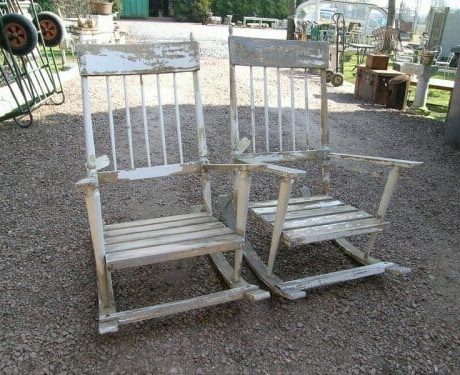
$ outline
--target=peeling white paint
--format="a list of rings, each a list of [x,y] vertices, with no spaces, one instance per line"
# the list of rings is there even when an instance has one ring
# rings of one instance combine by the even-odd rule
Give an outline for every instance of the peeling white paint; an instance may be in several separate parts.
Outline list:
[[[138,74],[155,74],[170,73],[176,71],[194,71],[199,69],[199,48],[196,42],[172,42],[168,43],[148,44],[142,45],[138,44],[124,45],[80,45],[76,48],[79,60],[80,72],[82,76]]]

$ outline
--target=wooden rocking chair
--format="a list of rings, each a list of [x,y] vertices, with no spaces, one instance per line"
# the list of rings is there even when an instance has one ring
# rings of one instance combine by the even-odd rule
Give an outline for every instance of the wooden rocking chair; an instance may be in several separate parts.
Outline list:
[[[208,164],[208,158],[198,72],[200,67],[198,42],[159,43],[152,45],[79,45],[78,52],[83,98],[87,177],[77,183],[77,187],[86,191],[86,203],[96,264],[99,302],[99,333],[116,332],[120,325],[233,301],[246,297],[251,300],[260,300],[269,297],[269,293],[245,282],[240,275],[249,198],[250,172],[262,169],[258,166]],[[124,311],[116,311],[111,279],[111,271],[212,254],[218,262],[219,270],[230,289],[184,300]],[[105,225],[102,215],[100,185],[171,176],[182,176],[193,173],[201,175],[203,204],[200,213],[176,213],[172,216]],[[212,216],[210,175],[211,171],[238,172],[237,189],[237,223],[234,230],[227,227]],[[187,121],[195,123],[198,148],[193,162],[184,162],[191,145],[183,143],[181,130],[184,126],[184,115]],[[103,96],[107,103],[106,126],[94,121],[95,112],[91,108],[91,96]],[[184,86],[187,81],[191,94],[181,102],[194,102],[194,111],[180,112],[180,88]],[[171,118],[167,119],[162,102],[168,92],[172,105]],[[222,252],[234,252],[235,260],[233,268],[226,260]],[[111,160],[106,156],[97,156],[95,144],[111,153]],[[156,103],[155,111],[157,118],[154,124],[150,117],[154,111],[146,103]],[[99,81],[103,88],[93,87],[93,81]],[[106,142],[95,136],[99,132],[105,136]],[[195,111],[193,119],[189,121],[190,113]],[[162,196],[167,201],[168,190]]]
[[[329,142],[326,81],[326,70],[328,66],[328,44],[324,42],[289,41],[247,38],[233,36],[230,31],[229,44],[230,72],[231,136],[233,160],[237,163],[266,164],[294,161],[316,161],[322,164],[322,195],[290,198],[293,178],[286,176],[281,181],[278,200],[250,203],[250,209],[257,218],[272,228],[272,235],[267,265],[249,244],[245,249],[245,256],[250,266],[260,279],[275,293],[289,299],[304,298],[308,289],[383,273],[391,268],[403,272],[408,270],[389,262],[385,262],[371,256],[377,234],[383,230],[385,214],[402,168],[411,168],[421,164],[417,162],[337,153],[329,151]],[[371,215],[329,195],[330,178],[329,173],[331,158],[367,162],[391,167],[376,215]],[[288,281],[284,281],[273,272],[281,238],[288,247],[333,240],[343,252],[362,265],[355,268]],[[320,128],[316,134],[321,143],[317,149],[311,149],[308,143],[309,133],[311,129],[309,111],[308,78],[311,70],[320,74]],[[356,247],[346,237],[371,234],[363,251]],[[268,80],[276,82],[275,99],[270,103],[277,103],[277,109],[269,108]],[[245,75],[243,81],[248,82],[245,89],[237,86],[236,73]],[[295,83],[301,86],[305,96],[299,100],[295,93]],[[237,98],[244,96],[249,110],[238,107]],[[260,126],[256,126],[256,115],[259,111],[263,113]],[[263,111],[254,105],[258,98],[264,105]],[[245,124],[240,124],[239,116],[245,112]],[[290,124],[286,127],[282,118],[287,114]],[[260,92],[255,94],[255,85],[261,81],[259,88]],[[253,138],[240,137],[240,131]],[[301,103],[302,109],[296,109],[296,101]],[[287,110],[282,108],[282,100],[286,106],[292,107]],[[306,172],[297,170],[299,175]],[[286,90],[283,97],[282,90]]]

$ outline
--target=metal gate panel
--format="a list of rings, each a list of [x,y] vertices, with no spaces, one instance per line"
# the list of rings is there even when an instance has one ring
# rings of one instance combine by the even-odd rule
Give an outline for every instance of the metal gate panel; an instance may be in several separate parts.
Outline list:
[[[122,13],[122,17],[148,17],[149,15],[149,0],[123,0]]]

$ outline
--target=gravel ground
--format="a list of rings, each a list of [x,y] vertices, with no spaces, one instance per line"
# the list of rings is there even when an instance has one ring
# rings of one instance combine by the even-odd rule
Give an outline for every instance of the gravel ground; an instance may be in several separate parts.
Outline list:
[[[352,373],[381,374],[458,373],[460,366],[460,306],[459,241],[460,214],[459,177],[460,155],[449,150],[443,140],[444,126],[439,122],[368,104],[354,98],[351,87],[329,88],[331,146],[340,151],[424,161],[423,167],[404,173],[388,213],[389,227],[376,244],[377,256],[412,268],[413,272],[405,277],[388,275],[312,291],[305,300],[288,302],[275,298],[254,305],[243,301],[123,327],[117,335],[101,336],[97,334],[97,305],[94,266],[83,196],[74,190],[74,182],[84,175],[84,149],[79,78],[65,83],[66,101],[61,107],[42,107],[35,112],[36,123],[30,129],[19,129],[9,121],[0,125],[1,168],[0,267],[0,372],[6,374],[93,373],[177,373],[216,374],[229,373]],[[211,161],[224,161],[229,149],[227,60],[215,57],[225,56],[225,28],[182,24],[131,22],[133,39],[145,40],[159,33],[172,33],[179,25],[181,34],[187,35],[190,29],[209,46],[215,37],[215,52],[203,47],[201,82]],[[212,266],[206,258],[116,273],[114,281],[121,307],[134,307],[153,302],[198,294],[221,288],[217,277],[209,277]],[[150,203],[160,192],[141,183],[120,192],[109,190],[105,196],[117,199],[117,205],[108,199],[107,222],[141,216],[153,208],[161,215],[172,207],[175,212],[198,199],[197,180],[193,178],[181,185],[170,179],[160,186],[168,189],[168,197],[156,208]],[[332,191],[338,196],[365,209],[373,209],[384,182],[383,170],[341,163],[332,168]],[[289,276],[326,271],[351,265],[329,243],[288,251],[279,262],[277,272]],[[255,198],[276,194],[276,182],[256,178],[253,188]],[[263,251],[268,247],[267,232],[252,224],[249,235],[256,247]],[[218,193],[227,191],[229,181],[220,179],[215,186]],[[246,266],[243,273],[248,280],[257,282]],[[278,37],[278,31],[265,30],[267,37]],[[187,143],[193,144],[193,133],[185,132]],[[316,97],[318,86],[313,81],[311,96]],[[296,194],[307,181],[302,181],[294,188]],[[94,105],[103,105],[102,95]],[[312,169],[309,175],[316,176],[318,171]],[[310,257],[298,256],[308,251]]]

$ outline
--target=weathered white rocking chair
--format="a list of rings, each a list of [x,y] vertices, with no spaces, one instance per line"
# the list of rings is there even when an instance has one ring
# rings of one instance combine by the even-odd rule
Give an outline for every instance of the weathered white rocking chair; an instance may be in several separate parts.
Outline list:
[[[316,160],[322,164],[322,195],[290,198],[293,179],[287,176],[282,179],[278,200],[250,203],[250,209],[257,217],[272,228],[272,235],[268,263],[264,262],[251,246],[246,247],[245,256],[252,269],[265,284],[274,292],[289,299],[304,298],[307,289],[383,273],[390,268],[404,270],[392,263],[382,261],[371,256],[376,237],[386,224],[383,220],[401,168],[412,168],[422,163],[416,162],[375,157],[352,155],[330,152],[329,145],[326,80],[326,69],[328,65],[328,44],[323,42],[288,41],[246,38],[229,35],[230,72],[231,138],[234,162],[267,164],[279,162]],[[329,191],[330,180],[329,173],[331,159],[345,159],[378,164],[392,167],[377,211],[374,216],[330,196]],[[288,281],[284,281],[273,272],[281,238],[288,247],[332,240],[349,256],[362,265],[355,268]],[[309,116],[308,80],[310,69],[320,73],[321,102],[320,109],[319,149],[310,149],[308,142],[309,134],[314,132]],[[371,235],[362,251],[345,238],[365,234]],[[275,98],[271,103],[278,103],[275,110],[269,109],[268,80],[276,82]],[[258,98],[264,103],[262,124],[257,126],[256,115],[260,110],[254,105]],[[237,86],[236,73],[245,75],[246,88]],[[305,96],[299,100],[295,93],[295,83],[304,91]],[[249,110],[239,107],[236,100],[241,97],[245,98]],[[287,114],[290,124],[286,127],[282,117]],[[294,105],[300,101],[304,113]],[[291,110],[282,109],[282,102],[287,107],[290,103]],[[247,134],[251,139],[240,137],[240,132]],[[255,91],[256,83],[263,81],[259,86],[259,92]],[[241,118],[244,113],[246,118],[244,123]]]
[[[78,187],[86,191],[86,202],[96,263],[99,301],[99,333],[117,332],[119,325],[237,300],[246,297],[253,301],[268,298],[269,293],[245,282],[240,275],[249,197],[250,173],[261,166],[227,165],[208,164],[203,112],[199,84],[199,48],[195,41],[175,43],[159,43],[152,45],[79,45],[78,52],[82,87],[87,163],[87,177],[77,183]],[[228,284],[230,289],[185,300],[125,311],[116,311],[111,279],[111,272],[115,270],[205,255],[213,254],[218,264],[220,272]],[[103,220],[99,184],[126,182],[136,180],[185,175],[192,173],[201,174],[203,203],[201,213],[175,214],[171,216],[106,225]],[[210,171],[231,172],[238,171],[237,224],[233,231],[212,216]],[[184,113],[180,113],[180,88],[185,86],[187,81],[192,95],[182,101],[194,102],[195,114],[191,122],[195,122],[198,147],[195,162],[184,163],[189,145],[183,145],[181,130]],[[96,110],[91,112],[91,95],[96,95],[107,100],[107,125],[101,129],[100,121],[93,123]],[[167,91],[172,103],[172,119],[168,122],[162,104]],[[235,252],[235,261],[232,268],[221,252]],[[111,161],[107,156],[97,156],[95,143],[111,153]],[[150,116],[154,111],[147,104],[153,101],[156,105],[157,121],[151,121]],[[94,135],[98,132],[105,133],[107,142]],[[163,193],[164,200],[168,201],[168,190]],[[164,86],[161,81],[166,81],[169,76],[169,85]],[[97,81],[105,88],[98,91]],[[106,170],[111,162],[113,170]],[[185,113],[187,119],[191,113]]]

